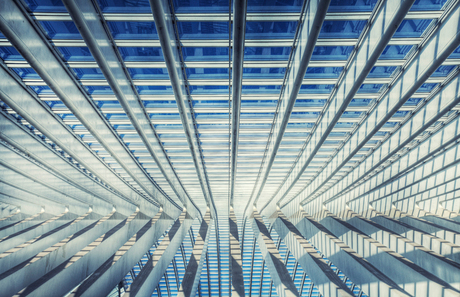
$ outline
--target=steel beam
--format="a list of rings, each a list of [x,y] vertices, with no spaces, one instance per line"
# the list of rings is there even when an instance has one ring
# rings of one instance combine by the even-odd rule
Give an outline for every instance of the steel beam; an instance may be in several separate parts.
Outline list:
[[[113,212],[104,217],[76,233],[71,235],[43,251],[28,259],[24,260],[21,264],[6,271],[0,275],[0,283],[3,289],[2,293],[6,296],[11,296],[18,292],[25,287],[31,284],[47,273],[60,265],[83,248],[116,225],[121,220],[120,215]]]
[[[327,229],[312,217],[300,209],[291,219],[298,221],[296,226],[303,236],[317,248],[355,284],[359,286],[364,293],[369,296],[411,296],[401,288],[386,275],[380,271],[333,234]]]
[[[393,0],[389,1],[381,1],[375,9],[373,16],[367,25],[349,61],[330,96],[327,108],[322,114],[320,119],[315,126],[314,131],[306,140],[304,146],[299,154],[298,159],[295,163],[291,172],[272,199],[273,203],[280,203],[292,189],[299,179],[329,135],[335,125],[339,120],[353,98],[378,59],[414,2],[413,0]]]
[[[204,162],[202,156],[202,151],[194,116],[193,108],[189,101],[186,83],[186,77],[182,68],[182,63],[178,49],[173,21],[173,16],[170,10],[167,0],[151,0],[150,4],[154,18],[155,24],[172,87],[186,138],[203,194],[206,200],[208,206],[211,210],[213,219],[217,220],[217,214]]]
[[[110,125],[98,111],[91,100],[55,53],[48,42],[41,36],[33,22],[13,0],[0,2],[0,10],[4,13],[0,14],[0,28],[2,32],[54,92],[67,106],[80,121],[123,168],[136,183],[141,187],[151,200],[160,203],[166,209],[173,202],[158,189],[151,178],[135,159]],[[156,212],[155,207],[145,205],[150,202],[138,197],[134,202],[140,206],[143,211],[153,216]],[[21,103],[13,100],[7,96],[2,96],[2,100],[21,114],[25,114],[16,107]],[[92,168],[85,165],[89,162],[82,160],[77,154],[78,162],[87,168]],[[34,126],[45,134],[48,129],[42,129],[41,125]],[[18,95],[14,94],[15,100]],[[59,141],[58,145],[63,142]]]
[[[196,237],[191,256],[186,267],[187,267],[183,278],[181,282],[179,290],[177,296],[183,297],[195,297],[197,292],[198,286],[200,281],[201,273],[206,256],[208,244],[211,233],[211,224],[212,224],[209,207],[203,219],[199,230]]]
[[[317,197],[322,192],[332,185],[327,184],[332,177],[361,149],[400,108],[427,80],[460,44],[460,30],[459,25],[460,13],[460,4],[453,9],[446,13],[447,17],[443,18],[416,55],[413,56],[398,78],[392,83],[390,89],[378,99],[378,103],[344,145],[322,171],[295,199],[303,204]],[[369,159],[372,163],[361,166],[350,175],[355,177],[355,181],[376,169],[398,151],[404,147],[460,102],[459,75],[452,80],[452,76],[448,78],[448,85],[444,87],[438,95],[434,97],[432,102],[426,105],[423,109],[418,111],[418,116],[405,123],[398,133],[394,133],[378,150],[374,151]],[[452,28],[459,28],[458,30],[452,30]],[[363,169],[367,165],[368,169]]]
[[[40,165],[18,154],[7,147],[0,144],[0,167],[3,171],[0,175],[0,181],[7,183],[20,189],[25,189],[30,192],[35,188],[41,188],[42,192],[36,193],[47,198],[41,199],[46,207],[47,204],[50,209],[57,204],[64,205],[68,207],[70,211],[78,214],[82,214],[88,211],[88,206],[92,205],[95,211],[105,213],[113,208],[113,205],[108,203],[100,198],[73,186],[57,176],[41,167]],[[123,200],[124,204],[121,203],[117,204],[121,207],[120,212],[124,213],[130,210],[135,210],[136,206]],[[25,180],[24,184],[20,184],[20,180]],[[46,200],[51,200],[51,202],[46,203]],[[12,177],[21,176],[16,179]],[[27,187],[32,183],[31,188]]]
[[[28,259],[43,251],[66,237],[76,233],[101,217],[100,216],[89,211],[85,214],[54,229],[40,234],[34,238],[20,244],[10,249],[0,253],[0,273],[3,273],[21,263],[26,259]]]
[[[340,217],[345,220],[349,224],[368,236],[379,242],[390,249],[394,251],[400,252],[404,251],[404,256],[415,264],[436,276],[440,279],[450,284],[459,291],[460,289],[460,265],[454,261],[420,245],[409,239],[404,237],[397,233],[350,210],[341,213]]]
[[[235,0],[233,3],[233,28],[232,67],[232,84],[231,88],[232,96],[232,100],[231,143],[230,151],[231,153],[230,168],[230,199],[229,203],[233,207],[233,200],[235,181],[235,177],[237,173],[237,162],[239,138],[240,112],[241,108],[241,99],[243,75],[244,52],[244,48],[246,25],[247,4],[247,0]]]
[[[261,216],[254,206],[252,214],[249,218],[251,222],[254,236],[258,243],[264,260],[274,284],[276,291],[280,297],[291,296],[300,296],[293,281],[285,265],[284,264],[278,251]]]
[[[146,250],[149,250],[164,233],[173,220],[167,216],[164,212],[160,211],[155,217],[150,220],[134,235],[121,247],[88,278],[73,291],[69,296],[75,297],[78,296],[104,296],[109,294],[110,292],[138,261],[144,255]]]
[[[119,56],[117,49],[113,47],[113,38],[108,35],[106,26],[101,19],[97,9],[92,1],[88,0],[83,0],[75,1],[65,0],[64,3],[87,45],[110,86],[134,128],[149,152],[155,163],[179,199],[176,203],[183,204],[190,212],[196,207],[192,200],[186,191],[172,166],[147,113],[142,103],[130,77]]]
[[[66,205],[49,199],[48,197],[41,195],[37,195],[38,193],[34,193],[30,191],[23,190],[17,187],[22,181],[20,176],[16,176],[13,172],[8,178],[11,178],[12,181],[16,181],[18,184],[11,184],[4,181],[0,176],[0,193],[4,202],[9,202],[14,204],[20,206],[22,211],[30,214],[30,212],[26,211],[28,204],[34,205],[34,210],[39,210],[39,208],[42,208],[48,213],[56,215],[60,214],[66,211]],[[0,170],[5,171],[6,174],[11,173],[9,170],[1,166],[0,165]],[[88,205],[85,210],[88,211],[89,207]],[[36,211],[32,213],[36,213]]]
[[[154,291],[165,272],[175,255],[188,231],[193,223],[193,218],[189,215],[185,209],[171,228],[158,247],[157,247],[148,261],[142,268],[139,274],[128,288],[123,296],[125,297],[134,296],[150,296]]]
[[[378,269],[385,274],[411,295],[424,296],[429,296],[434,294],[446,296],[457,296],[460,292],[447,283],[410,261],[402,255],[366,235],[362,232],[351,225],[325,210],[325,218],[321,220],[321,223],[343,242],[348,245],[359,254],[364,257],[373,265]]]
[[[284,79],[281,93],[273,121],[271,130],[260,171],[258,178],[248,202],[245,211],[249,213],[252,211],[252,204],[257,205],[258,200],[263,190],[282,140],[300,89],[304,81],[305,74],[307,69],[324,20],[331,0],[314,0],[307,2],[302,14],[301,25],[297,33],[298,35],[293,47],[295,48],[294,52],[291,56],[288,66],[288,73]]]
[[[52,270],[45,274],[38,280],[19,291],[15,296],[63,296],[84,280],[90,275],[127,241],[141,229],[148,220],[146,216],[138,211],[136,211],[130,216],[122,221],[76,253],[63,263]]]
[[[0,139],[6,142],[24,155],[28,156],[32,159],[36,161],[68,183],[86,192],[90,193],[96,199],[105,200],[112,205],[128,208],[131,203],[124,195],[102,183],[89,175],[67,159],[59,152],[40,138],[18,123],[16,119],[0,110]],[[58,201],[65,201],[65,197],[61,197]],[[94,204],[94,202],[88,201],[88,204]],[[74,204],[78,203],[75,200]]]
[[[287,218],[280,210],[278,210],[270,216],[270,220],[277,233],[286,245],[288,249],[288,252],[291,252],[302,268],[305,273],[310,277],[311,281],[317,285],[318,289],[322,296],[354,296],[353,292],[349,289],[346,285],[332,269],[310,243],[302,236],[298,230]]]
[[[39,98],[34,95],[16,80],[2,67],[0,67],[0,97],[8,106],[12,108],[32,125],[36,128],[79,163],[82,166],[94,174],[113,189],[122,194],[129,203],[139,203],[144,212],[149,211],[153,216],[157,208],[150,203],[144,200],[142,196],[131,186],[117,174],[92,151],[60,118],[55,115],[43,104]]]
[[[231,296],[240,297],[244,297],[245,295],[244,279],[243,275],[242,250],[241,252],[240,241],[238,231],[238,225],[236,217],[234,211],[233,207],[230,207],[229,220],[229,227],[230,235],[229,233],[230,249],[230,267],[231,273],[229,273],[231,280]]]
[[[354,200],[370,201],[374,199],[367,200],[366,195],[374,195],[372,191],[383,191],[393,183],[405,176],[409,176],[415,172],[416,168],[426,166],[432,166],[433,170],[438,171],[449,164],[454,164],[447,158],[454,158],[450,160],[456,160],[454,148],[458,145],[460,126],[460,118],[457,117],[447,124],[443,126],[430,137],[426,139],[402,157],[394,161],[390,165],[360,184],[341,195],[338,199],[331,200],[331,202],[325,201],[328,209],[340,211],[338,208],[345,201],[352,205]],[[323,207],[318,204],[314,207],[310,206],[311,202],[308,207],[317,211]],[[363,210],[353,209],[359,213],[367,210],[367,204]],[[424,175],[428,176],[433,172],[425,172]]]
[[[35,221],[33,225],[18,232],[12,233],[14,232],[9,233],[6,237],[0,239],[0,254],[18,245],[36,237],[37,236],[45,233],[57,227],[59,227],[76,218],[78,216],[67,211],[60,214],[44,220],[40,221]]]

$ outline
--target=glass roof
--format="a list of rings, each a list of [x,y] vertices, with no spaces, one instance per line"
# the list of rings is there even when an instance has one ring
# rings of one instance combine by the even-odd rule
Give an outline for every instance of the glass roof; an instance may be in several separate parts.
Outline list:
[[[332,115],[327,112],[340,108],[335,99],[344,91],[338,87],[355,81],[348,76],[361,49],[367,44],[365,40],[378,0],[332,0],[312,50],[308,66],[300,75],[300,85],[284,130],[280,132],[277,118],[285,113],[286,96],[294,87],[293,73],[300,62],[295,50],[302,47],[301,30],[306,18],[302,12],[304,0],[248,0],[241,74],[235,74],[233,28],[228,20],[230,3],[226,0],[169,0],[174,31],[171,37],[177,56],[173,66],[179,74],[180,86],[174,84],[168,58],[148,0],[97,0],[97,9],[106,32],[107,42],[116,54],[117,61],[107,61],[108,67],[117,68],[127,79],[113,78],[124,88],[129,88],[141,108],[137,112],[144,115],[181,186],[203,215],[206,211],[210,192],[219,220],[211,228],[208,248],[196,296],[228,296],[231,289],[229,270],[229,231],[228,218],[229,204],[233,205],[238,220],[246,296],[277,296],[269,270],[251,224],[246,221],[246,209],[256,203],[259,208],[266,207],[271,201],[287,203],[314,187],[304,198],[319,197],[360,164],[416,112],[419,106],[432,98],[450,76],[459,69],[460,46],[404,101],[385,111],[392,116],[366,136],[366,141],[355,151],[346,146],[359,129],[368,123],[376,124],[382,119],[369,116],[383,104],[394,104],[387,98],[427,40],[449,1],[417,0],[387,43],[344,109]],[[84,91],[91,105],[120,139],[127,151],[166,197],[178,197],[176,189],[153,158],[123,104],[118,98],[120,90],[116,89],[90,48],[61,1],[49,0],[25,0],[25,7],[51,48],[77,85]],[[4,35],[0,35],[0,58],[2,63],[112,169],[143,195],[147,194],[110,152],[34,69]],[[195,220],[152,296],[176,296],[189,261],[202,218]],[[320,296],[318,289],[293,256],[266,216],[265,224],[294,283],[301,296]],[[233,93],[241,92],[241,105],[239,112],[237,153],[231,151]],[[131,284],[168,231],[124,278],[124,289]],[[356,296],[366,296],[357,285],[353,284],[321,251],[316,250]],[[43,134],[0,100],[0,105],[38,135]],[[279,132],[283,135],[269,168],[265,168],[273,151],[270,144]],[[314,154],[308,148],[319,132],[328,130]],[[340,160],[341,167],[329,167],[346,149],[354,155]],[[236,172],[232,198],[229,202],[231,170]],[[241,76],[241,85],[237,91],[232,79],[236,75]],[[433,127],[444,122],[454,111],[434,122]],[[237,157],[236,168],[231,166],[233,152]],[[363,60],[357,62],[357,73],[364,64]],[[320,125],[324,122],[333,123],[331,128]],[[183,104],[189,113],[183,114],[180,109]],[[192,136],[185,127],[185,121],[191,128]],[[268,172],[262,186],[263,172]],[[204,182],[197,172],[203,172]]]

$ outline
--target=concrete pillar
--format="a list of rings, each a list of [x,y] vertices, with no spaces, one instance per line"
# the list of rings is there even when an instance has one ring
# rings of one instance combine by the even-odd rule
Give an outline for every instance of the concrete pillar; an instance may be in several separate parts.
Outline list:
[[[182,280],[179,291],[177,295],[179,297],[195,297],[198,287],[202,269],[207,251],[211,228],[210,229],[211,219],[209,207],[202,221],[195,243],[190,260],[188,262],[184,277]]]
[[[252,222],[252,227],[254,234],[254,236],[257,240],[260,249],[268,269],[274,285],[279,297],[300,296],[292,279],[286,267],[283,262],[279,253],[264,223],[262,218],[255,207],[254,208],[250,218],[249,218]]]
[[[243,276],[242,265],[242,257],[240,244],[238,232],[238,226],[236,217],[234,211],[233,207],[230,207],[229,220],[229,227],[230,235],[229,233],[230,245],[230,262],[231,275],[230,273],[231,281],[231,292],[232,296],[242,297],[245,296],[244,280]]]
[[[302,236],[298,230],[287,218],[281,211],[277,210],[270,218],[274,219],[273,225],[276,231],[287,247],[301,266],[304,271],[318,288],[320,292],[323,296],[354,296],[354,294],[331,268],[321,256],[307,240]]]
[[[127,241],[148,221],[148,217],[138,211],[131,215],[79,251],[74,254],[68,259],[33,283],[19,292],[16,296],[62,296],[70,291],[90,275]]]
[[[365,234],[346,222],[331,213],[325,211],[325,218],[320,222],[336,236],[347,244],[355,251],[362,256],[378,269],[385,274],[410,294],[418,296],[458,296],[460,292],[442,280],[416,265],[402,255],[397,253],[381,243]]]
[[[161,243],[156,249],[147,263],[141,270],[139,274],[128,288],[123,296],[125,297],[140,296],[150,296],[154,291],[176,253],[188,231],[193,223],[194,218],[189,215],[185,208],[182,213],[171,228],[167,235],[161,242]]]

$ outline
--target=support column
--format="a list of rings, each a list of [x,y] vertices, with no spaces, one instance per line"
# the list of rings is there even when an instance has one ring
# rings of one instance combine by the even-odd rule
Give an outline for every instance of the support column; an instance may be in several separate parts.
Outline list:
[[[268,269],[279,297],[300,296],[292,279],[271,237],[267,228],[264,223],[262,217],[254,206],[251,217],[249,218],[252,222],[252,225],[254,236],[257,240],[260,249]]]
[[[244,281],[242,267],[242,257],[240,244],[238,232],[238,226],[236,218],[233,207],[230,207],[229,222],[229,227],[230,232],[229,236],[230,242],[230,267],[231,271],[230,275],[231,279],[231,296],[244,297],[245,295]]]
[[[210,227],[211,221],[211,217],[209,207],[204,217],[199,231],[197,235],[191,257],[188,263],[186,271],[181,283],[179,291],[177,295],[179,297],[195,297],[198,287],[202,269],[207,251],[211,228]]]

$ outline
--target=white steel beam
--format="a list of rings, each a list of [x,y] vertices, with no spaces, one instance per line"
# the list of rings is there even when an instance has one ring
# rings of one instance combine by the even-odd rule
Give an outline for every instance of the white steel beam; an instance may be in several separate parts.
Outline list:
[[[327,108],[321,115],[321,119],[317,121],[313,132],[307,139],[291,172],[272,199],[273,203],[280,203],[292,189],[299,179],[329,135],[335,125],[339,120],[354,96],[357,92],[395,32],[412,5],[414,1],[410,0],[393,0],[379,2],[379,4],[375,9],[374,14],[368,23],[350,59],[348,64],[344,69],[338,83],[335,87],[330,96]],[[291,214],[285,212],[288,216]]]
[[[0,28],[3,33],[35,70],[81,122],[122,167],[137,184],[141,187],[151,200],[160,203],[165,209],[172,204],[171,198],[165,196],[163,192],[158,189],[151,178],[130,153],[116,133],[96,108],[91,100],[55,53],[48,43],[40,34],[34,23],[14,1],[9,0],[0,2],[0,9],[2,13],[0,17]],[[139,205],[144,204],[143,210],[153,216],[155,213],[153,204],[146,199],[139,198],[134,202]],[[15,109],[16,101],[11,106],[12,99],[5,101],[2,95],[2,100]],[[152,204],[150,207],[145,204]],[[83,162],[82,165],[88,162]]]
[[[399,77],[391,85],[389,91],[379,99],[377,104],[353,134],[318,176],[297,195],[296,200],[303,204],[307,203],[317,197],[320,191],[324,191],[329,187],[328,182],[379,130],[419,88],[454,50],[460,45],[460,30],[451,30],[458,27],[460,16],[460,4],[455,9],[451,10],[443,20],[439,23],[438,27],[411,60]],[[355,171],[360,173],[350,174],[353,176],[362,177],[375,169],[389,159],[392,155],[405,146],[460,102],[459,77],[458,75],[434,97],[432,102],[426,105],[423,109],[418,111],[418,115],[405,123],[398,133],[394,133],[380,148],[372,153],[369,159],[371,164],[365,163]]]

